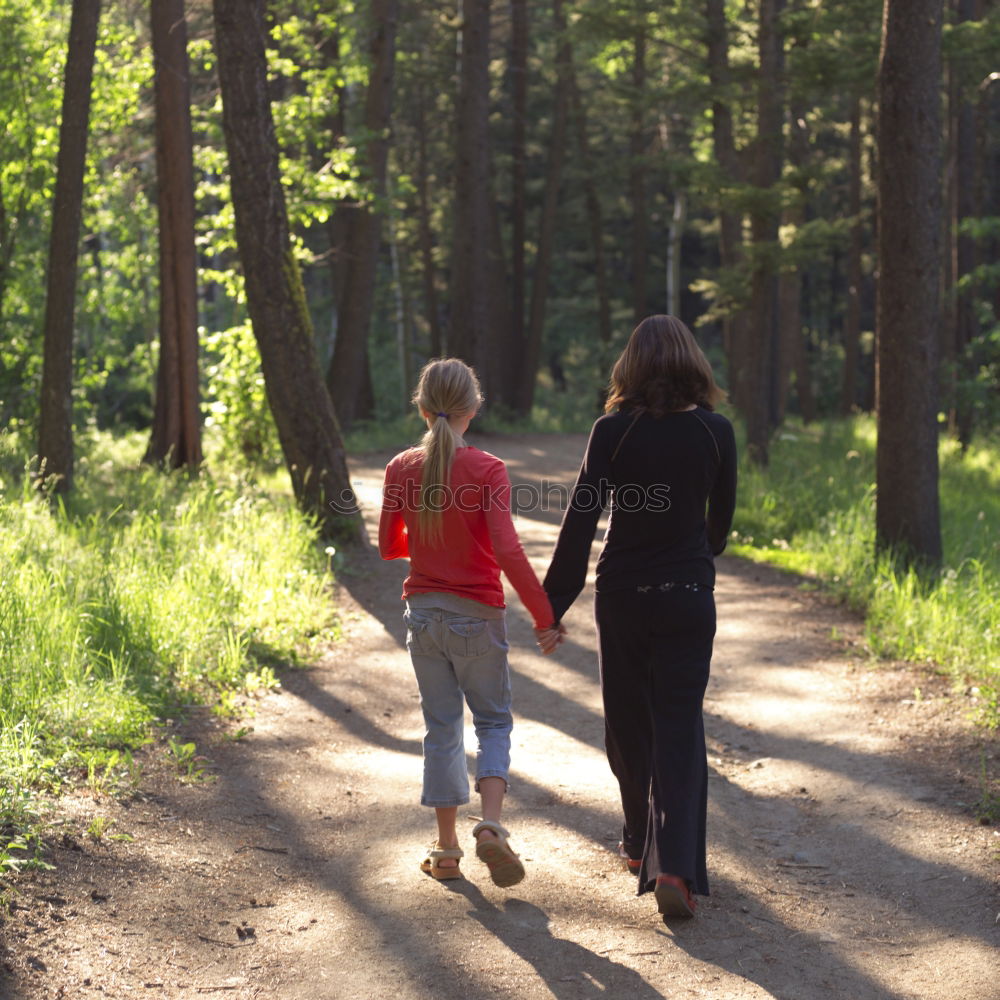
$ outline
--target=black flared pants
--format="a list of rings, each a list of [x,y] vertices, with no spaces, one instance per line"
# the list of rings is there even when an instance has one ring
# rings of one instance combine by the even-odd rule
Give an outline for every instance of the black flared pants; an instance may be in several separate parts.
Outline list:
[[[707,766],[702,706],[709,675],[716,620],[713,590],[705,586],[675,584],[597,594],[595,604],[608,762],[619,783],[624,814],[623,843],[630,857],[642,859],[638,893],[653,890],[657,875],[670,874],[685,877],[694,893],[709,894],[706,858]]]

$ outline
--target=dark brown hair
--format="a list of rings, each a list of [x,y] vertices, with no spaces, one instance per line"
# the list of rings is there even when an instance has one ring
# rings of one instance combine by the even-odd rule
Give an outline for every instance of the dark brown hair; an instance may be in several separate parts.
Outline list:
[[[640,322],[633,332],[624,350],[612,369],[605,411],[626,410],[634,412],[646,412],[655,417],[696,404],[710,410],[719,402],[725,399],[725,393],[715,383],[711,367],[687,326],[677,318],[669,315],[653,315]]]

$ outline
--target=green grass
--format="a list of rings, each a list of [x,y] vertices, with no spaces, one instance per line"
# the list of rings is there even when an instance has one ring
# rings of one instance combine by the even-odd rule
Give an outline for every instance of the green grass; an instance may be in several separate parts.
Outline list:
[[[98,434],[82,446],[76,472],[76,488],[65,504],[51,504],[35,494],[23,473],[24,456],[11,436],[0,436],[0,870],[17,864],[17,856],[5,847],[38,826],[36,792],[107,768],[109,759],[126,771],[133,766],[130,752],[147,741],[157,722],[193,703],[231,698],[233,692],[274,684],[272,665],[295,660],[318,630],[332,628],[327,555],[317,546],[316,533],[288,496],[230,476],[166,474],[141,465],[142,436],[116,441]]]
[[[858,418],[815,427],[788,426],[775,441],[769,468],[764,471],[743,465],[731,552],[820,578],[825,585],[866,615],[868,642],[876,655],[933,664],[976,689],[981,722],[994,729],[1000,722],[997,685],[1000,678],[1000,450],[995,443],[979,443],[963,454],[953,441],[942,441],[940,483],[944,568],[932,582],[875,554],[874,531],[875,426],[870,418]]]

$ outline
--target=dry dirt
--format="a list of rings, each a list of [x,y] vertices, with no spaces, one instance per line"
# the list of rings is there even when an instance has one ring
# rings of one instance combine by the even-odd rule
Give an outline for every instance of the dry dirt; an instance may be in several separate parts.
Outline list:
[[[22,877],[0,919],[0,998],[221,998],[443,1000],[496,997],[751,1000],[997,998],[1000,830],[978,824],[970,806],[980,796],[983,761],[994,774],[996,745],[967,725],[968,701],[925,670],[867,662],[857,619],[790,576],[723,557],[717,589],[720,626],[706,708],[710,764],[709,867],[713,890],[693,921],[662,923],[649,896],[639,898],[613,855],[620,824],[615,787],[605,761],[589,593],[584,593],[567,618],[569,641],[550,659],[535,653],[528,619],[514,599],[509,615],[515,706],[512,787],[505,818],[529,873],[512,891],[495,888],[470,850],[464,864],[467,880],[438,884],[416,867],[432,831],[432,816],[419,806],[421,718],[403,639],[398,595],[405,565],[355,557],[337,582],[343,634],[310,669],[283,671],[281,689],[257,703],[250,736],[234,742],[208,716],[188,719],[177,731],[210,759],[207,781],[184,783],[166,765],[162,744],[146,753],[140,793],[126,802],[79,793],[60,803],[62,837],[52,845],[56,871]],[[507,460],[515,480],[571,482],[585,439],[539,435],[478,441]],[[518,522],[530,558],[543,571],[559,517],[555,510],[525,513]],[[362,496],[377,497],[385,455],[371,455],[353,464]],[[116,820],[110,831],[134,839],[94,841],[83,833],[95,814]],[[468,849],[476,804],[460,811]]]

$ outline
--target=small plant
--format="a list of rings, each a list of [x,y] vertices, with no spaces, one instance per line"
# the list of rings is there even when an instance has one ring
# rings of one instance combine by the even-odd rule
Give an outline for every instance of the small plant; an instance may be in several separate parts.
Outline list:
[[[170,736],[168,743],[167,753],[174,767],[184,780],[192,782],[205,780],[204,768],[207,758],[198,754],[195,742],[182,743]]]
[[[142,766],[135,761],[130,751],[122,752],[116,749],[106,756],[100,753],[96,753],[90,757],[87,764],[88,774],[87,783],[95,800],[105,794],[116,794],[125,789],[133,793],[141,782]]]
[[[245,726],[231,732],[223,733],[222,738],[223,740],[231,742],[240,742],[253,732],[253,727]]]
[[[983,825],[995,825],[1000,824],[1000,792],[994,790],[994,782],[991,781],[987,766],[987,759],[985,750],[981,750],[981,794],[979,800],[972,806],[978,821]]]
[[[114,819],[100,815],[95,815],[89,824],[86,832],[89,837],[96,842],[100,842],[104,838],[108,831],[116,822]]]
[[[42,855],[42,847],[41,840],[36,836],[17,836],[0,849],[0,877],[13,873],[36,870],[54,870],[54,866],[45,861]]]

